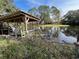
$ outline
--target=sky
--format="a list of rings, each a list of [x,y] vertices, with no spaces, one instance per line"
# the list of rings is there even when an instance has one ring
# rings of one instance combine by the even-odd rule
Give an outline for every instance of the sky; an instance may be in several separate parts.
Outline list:
[[[34,7],[37,7],[41,5],[47,5],[51,7],[51,6],[55,6],[56,7],[60,10],[62,15],[66,14],[69,10],[75,10],[79,9],[79,0],[14,0],[14,2],[15,6],[21,10],[25,11],[26,12],[30,9]]]

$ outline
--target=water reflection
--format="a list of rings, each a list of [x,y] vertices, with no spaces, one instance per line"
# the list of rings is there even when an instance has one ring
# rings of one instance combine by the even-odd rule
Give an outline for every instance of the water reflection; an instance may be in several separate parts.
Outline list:
[[[70,26],[68,27],[45,27],[41,28],[41,29],[43,33],[44,35],[45,33],[44,37],[45,39],[57,42],[62,43],[68,43],[72,44],[77,42],[77,34],[79,34],[78,31],[79,33],[79,26]]]
[[[78,33],[79,35],[79,26],[71,26],[67,27],[67,30],[63,31],[68,34],[66,35],[70,35],[76,37],[77,35]]]
[[[66,43],[70,44],[68,43],[72,44],[77,42],[77,38],[76,38],[72,36],[67,36],[62,32],[61,31],[58,33],[58,37],[59,43]]]

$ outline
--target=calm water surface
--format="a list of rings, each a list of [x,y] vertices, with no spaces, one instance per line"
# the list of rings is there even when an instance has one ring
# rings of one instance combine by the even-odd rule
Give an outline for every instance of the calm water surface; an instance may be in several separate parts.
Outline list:
[[[41,29],[43,33],[41,34],[46,34],[42,36],[46,38],[44,39],[51,40],[55,41],[60,42],[62,39],[63,43],[74,43],[78,40],[77,39],[79,32],[79,26],[70,26],[66,27],[42,27]]]

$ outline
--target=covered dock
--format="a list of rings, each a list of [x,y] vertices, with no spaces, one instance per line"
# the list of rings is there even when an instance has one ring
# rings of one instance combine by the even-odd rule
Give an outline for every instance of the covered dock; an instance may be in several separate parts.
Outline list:
[[[35,28],[31,25],[35,24],[39,24],[40,19],[30,14],[26,13],[22,11],[17,11],[13,13],[12,14],[0,17],[0,35],[13,35],[18,36],[16,35],[21,36],[26,36],[26,35],[28,31],[29,30]],[[13,32],[14,32],[14,33],[13,34]]]

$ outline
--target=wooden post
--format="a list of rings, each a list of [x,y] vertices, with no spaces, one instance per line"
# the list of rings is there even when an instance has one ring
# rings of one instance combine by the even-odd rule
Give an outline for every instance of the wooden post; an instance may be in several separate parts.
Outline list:
[[[8,28],[8,35],[10,35],[10,30],[9,29],[11,28]],[[9,27],[9,22],[7,22],[7,23]]]
[[[20,21],[20,26],[21,38],[23,35],[22,24]]]
[[[25,14],[25,23],[26,33],[28,33],[28,28],[27,30],[28,26],[28,23],[29,19]]]
[[[21,26],[21,22],[17,23],[18,25],[18,37],[22,37],[21,32],[22,31]]]
[[[25,33],[24,33],[24,28],[23,28],[24,27],[23,24],[20,22],[20,32],[21,32],[21,37],[24,37],[25,36]],[[23,27],[22,26],[23,26]]]

